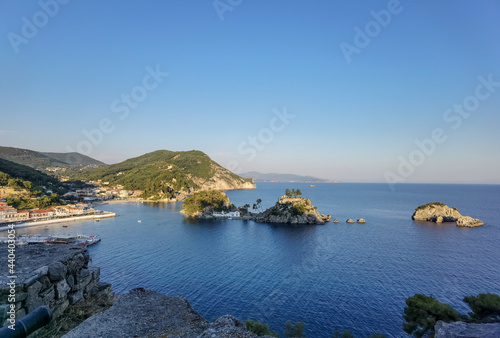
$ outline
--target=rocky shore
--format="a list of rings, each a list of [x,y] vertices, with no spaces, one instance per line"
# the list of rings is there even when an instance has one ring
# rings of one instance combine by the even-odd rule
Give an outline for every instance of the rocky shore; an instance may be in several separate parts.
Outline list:
[[[450,222],[456,222],[456,225],[460,227],[475,227],[483,225],[485,223],[478,219],[475,219],[469,216],[462,216],[457,208],[451,207],[451,208],[444,204],[440,202],[434,202],[419,206],[412,215],[412,219],[418,221],[428,221],[437,223]]]
[[[254,338],[259,336],[248,331],[243,323],[229,315],[222,316],[210,323],[193,309],[186,299],[179,297],[170,297],[154,291],[136,288],[119,297],[112,307],[105,311],[97,314],[85,321],[63,337],[68,338],[95,337],[158,337],[209,338],[213,337],[228,338]]]

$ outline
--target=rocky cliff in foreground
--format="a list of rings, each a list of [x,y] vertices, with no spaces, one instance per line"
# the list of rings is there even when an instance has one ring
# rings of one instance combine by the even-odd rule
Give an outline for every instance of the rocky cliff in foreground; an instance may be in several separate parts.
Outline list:
[[[157,292],[138,288],[132,290],[125,294],[120,296],[113,306],[109,309],[93,316],[82,323],[76,328],[63,337],[67,338],[98,337],[158,337],[207,338],[211,337],[230,338],[255,338],[259,336],[247,331],[243,323],[229,315],[222,316],[210,323],[198,314],[185,299],[178,297],[170,297]]]
[[[252,217],[253,220],[257,222],[272,223],[297,224],[324,224],[330,220],[332,216],[318,213],[316,210],[317,208],[312,205],[310,199],[295,197],[282,196],[274,206]]]
[[[420,221],[429,221],[437,223],[450,222],[456,222],[456,225],[462,227],[475,227],[480,226],[484,224],[481,220],[477,219],[467,216],[462,216],[459,212],[457,208],[451,207],[451,208],[444,204],[440,202],[434,202],[419,206],[415,211],[412,217],[413,220]]]
[[[482,338],[496,338],[500,337],[500,323],[482,324],[476,324],[461,322],[457,322],[447,323],[442,321],[438,321],[435,326],[435,338],[469,338],[473,337]]]

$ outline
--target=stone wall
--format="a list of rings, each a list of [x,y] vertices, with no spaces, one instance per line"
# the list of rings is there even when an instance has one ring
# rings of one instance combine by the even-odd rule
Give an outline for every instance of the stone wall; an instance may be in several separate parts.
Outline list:
[[[25,245],[16,248],[16,266],[15,301],[16,319],[19,319],[42,305],[46,305],[53,311],[53,319],[61,316],[68,306],[106,289],[110,284],[100,283],[100,268],[88,266],[90,258],[86,248],[72,245]],[[6,245],[0,245],[0,257],[5,257],[5,262],[0,262],[0,318],[3,326],[8,324],[10,304],[7,297],[11,291],[9,284],[6,255],[7,249]]]

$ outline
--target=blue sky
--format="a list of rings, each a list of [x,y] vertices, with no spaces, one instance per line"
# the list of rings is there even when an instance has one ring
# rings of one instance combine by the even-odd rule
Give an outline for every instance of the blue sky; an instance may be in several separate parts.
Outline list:
[[[249,0],[193,1],[102,1],[52,0],[30,1],[5,0],[0,3],[0,145],[59,152],[77,150],[110,164],[158,149],[181,150],[201,149],[222,165],[239,172],[250,171],[295,173],[353,182],[387,182],[500,183],[500,84],[500,3],[496,1],[348,1]],[[432,134],[438,128],[445,135],[432,141]],[[460,115],[454,104],[469,107]],[[429,147],[421,150],[415,141],[423,142]]]

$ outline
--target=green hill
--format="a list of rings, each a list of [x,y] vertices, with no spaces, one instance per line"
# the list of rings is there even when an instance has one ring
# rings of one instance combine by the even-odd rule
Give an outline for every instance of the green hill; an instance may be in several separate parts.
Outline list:
[[[27,166],[16,163],[6,160],[0,158],[0,172],[9,175],[9,178],[20,179],[20,180],[29,181],[35,186],[39,186],[54,187],[60,186],[59,181],[53,177],[41,172]]]
[[[63,184],[53,177],[26,166],[6,160],[0,158],[0,189],[1,197],[7,199],[7,203],[12,206],[19,209],[32,208],[43,208],[48,206],[61,204],[60,195],[64,194],[67,190]]]
[[[52,153],[46,152],[44,153],[26,149],[7,147],[0,147],[0,158],[40,170],[47,172],[46,168],[62,168],[70,174],[87,168],[93,168],[104,165],[104,163],[81,154],[77,153]]]
[[[120,163],[104,166],[81,173],[75,178],[83,180],[91,180],[123,185],[127,190],[144,190],[144,197],[155,199],[173,198],[179,193],[186,194],[195,190],[205,190],[214,189],[218,190],[247,189],[255,188],[255,185],[251,179],[244,179],[222,167],[201,151],[195,151],[177,152],[165,150],[158,150],[138,157],[129,159]]]

